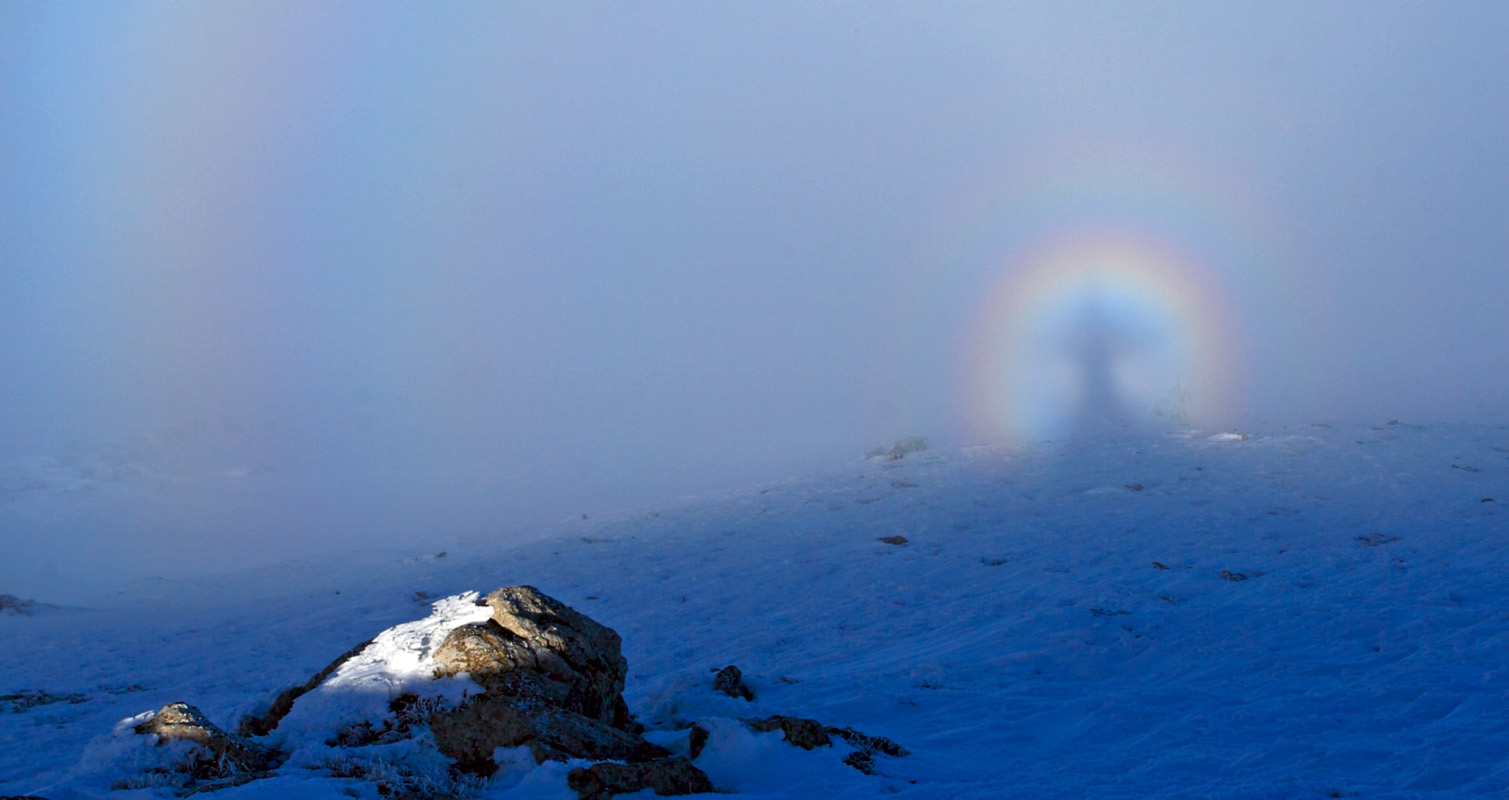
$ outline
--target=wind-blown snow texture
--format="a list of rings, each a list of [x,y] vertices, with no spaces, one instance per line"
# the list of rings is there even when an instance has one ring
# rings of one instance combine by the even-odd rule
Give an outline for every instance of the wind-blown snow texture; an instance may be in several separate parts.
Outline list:
[[[0,793],[53,797],[150,796],[108,791],[121,774],[117,722],[177,699],[191,702],[224,727],[386,627],[426,617],[432,598],[528,582],[621,632],[630,669],[625,699],[652,730],[679,720],[708,719],[713,738],[698,762],[719,786],[748,797],[954,797],[1107,798],[1504,797],[1509,777],[1509,427],[1386,425],[1367,428],[1292,427],[1224,437],[1208,432],[1017,449],[982,448],[858,462],[838,472],[612,520],[577,520],[557,538],[501,552],[452,552],[446,557],[380,554],[189,581],[146,583],[90,606],[0,617]],[[835,751],[804,752],[724,720],[780,713],[804,716],[897,740],[913,754],[876,760],[881,775],[866,776],[841,764]],[[218,793],[225,797],[377,796],[371,785],[286,766],[280,776]],[[483,787],[488,798],[571,798],[562,764],[506,770]],[[709,669],[737,663],[759,696],[753,704],[713,693]]]

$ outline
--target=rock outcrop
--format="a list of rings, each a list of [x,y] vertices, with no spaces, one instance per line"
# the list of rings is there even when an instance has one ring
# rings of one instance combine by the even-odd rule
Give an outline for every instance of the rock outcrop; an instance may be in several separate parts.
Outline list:
[[[427,729],[437,750],[461,772],[487,777],[499,768],[493,759],[497,749],[525,747],[536,762],[572,760],[626,762],[602,768],[595,797],[638,780],[652,781],[644,787],[707,784],[706,776],[691,763],[630,769],[626,766],[662,761],[671,752],[643,738],[622,697],[627,668],[618,633],[529,586],[500,588],[477,601],[475,594],[440,601],[432,618],[392,629],[346,653],[306,683],[282,692],[264,715],[246,718],[239,729],[256,737],[282,728],[302,731],[311,723],[297,710],[310,702],[324,714],[345,696],[370,696],[368,687],[406,687],[376,717],[353,711],[336,731],[323,733],[327,746],[358,754],[362,748],[414,738]],[[387,672],[389,660],[401,652],[417,666],[402,674]],[[458,693],[456,677],[470,679]],[[686,776],[702,776],[699,784]]]

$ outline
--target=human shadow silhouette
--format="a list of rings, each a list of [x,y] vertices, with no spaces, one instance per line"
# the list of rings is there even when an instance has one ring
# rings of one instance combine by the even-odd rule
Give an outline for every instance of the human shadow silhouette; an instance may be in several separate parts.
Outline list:
[[[1117,365],[1135,352],[1140,345],[1136,336],[1116,323],[1107,312],[1102,301],[1092,298],[1086,304],[1069,336],[1066,349],[1080,376],[1079,394],[1068,414],[1068,428],[1071,439],[1087,439],[1127,432],[1133,421],[1130,407],[1117,378]]]

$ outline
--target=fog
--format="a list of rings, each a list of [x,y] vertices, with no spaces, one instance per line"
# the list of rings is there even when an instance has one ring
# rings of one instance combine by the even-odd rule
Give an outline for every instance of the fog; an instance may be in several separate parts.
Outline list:
[[[1212,428],[1314,420],[1503,420],[1509,413],[1509,8],[1500,4],[892,3],[405,4],[5,2],[0,16],[0,590],[63,598],[125,578],[224,568],[319,553],[518,541],[575,520],[839,466],[908,434],[929,435],[938,446],[1059,437],[1104,411]]]

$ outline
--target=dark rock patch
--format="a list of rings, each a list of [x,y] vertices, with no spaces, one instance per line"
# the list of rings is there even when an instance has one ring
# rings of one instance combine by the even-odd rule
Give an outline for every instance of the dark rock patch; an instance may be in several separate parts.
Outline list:
[[[866,775],[876,775],[876,769],[873,754],[862,750],[857,750],[847,755],[842,762]]]
[[[694,724],[691,728],[689,734],[689,753],[691,758],[695,760],[701,753],[705,747],[707,742],[710,737],[710,732],[705,728],[700,725]]]
[[[825,729],[827,733],[837,736],[859,750],[872,754],[879,753],[894,757],[904,757],[909,755],[909,751],[889,738],[867,735],[848,727],[829,727]]]
[[[60,695],[41,691],[24,691],[19,693],[0,695],[0,708],[11,713],[23,713],[35,707],[58,703],[81,704],[87,702],[89,698],[83,694],[73,693]]]
[[[673,756],[643,762],[626,764],[610,762],[599,763],[587,768],[573,769],[568,775],[568,786],[578,793],[579,800],[605,800],[617,794],[626,794],[651,789],[658,795],[669,796],[709,793],[715,790],[707,775],[685,758]]]
[[[806,750],[810,750],[820,746],[831,746],[831,740],[824,726],[815,720],[781,715],[775,715],[767,718],[745,720],[745,724],[751,729],[758,732],[782,731],[785,741]]]
[[[884,737],[871,736],[848,727],[825,726],[814,720],[789,716],[777,715],[762,719],[751,719],[743,721],[754,732],[782,731],[784,741],[807,750],[831,746],[833,737],[840,738],[856,750],[844,757],[844,763],[866,774],[876,774],[876,756],[903,757],[909,755],[909,751],[898,743]]]

